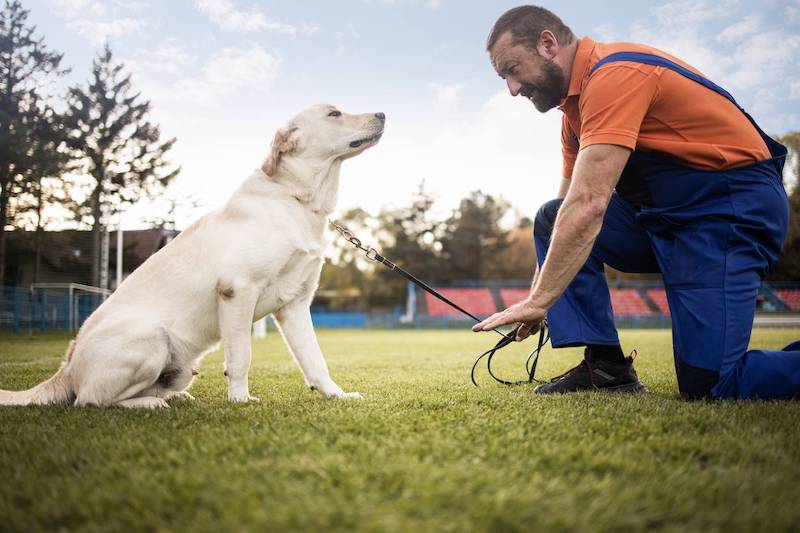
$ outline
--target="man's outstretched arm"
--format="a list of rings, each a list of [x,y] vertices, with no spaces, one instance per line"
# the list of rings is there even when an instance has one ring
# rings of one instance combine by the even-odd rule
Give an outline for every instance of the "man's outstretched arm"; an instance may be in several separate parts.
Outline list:
[[[473,327],[473,331],[487,331],[502,325],[520,322],[526,325],[522,338],[536,328],[544,318],[547,311],[563,293],[586,261],[602,226],[603,218],[612,194],[631,152],[628,148],[615,145],[599,144],[586,147],[579,152],[570,186],[558,213],[547,256],[527,298],[501,312],[495,314]]]

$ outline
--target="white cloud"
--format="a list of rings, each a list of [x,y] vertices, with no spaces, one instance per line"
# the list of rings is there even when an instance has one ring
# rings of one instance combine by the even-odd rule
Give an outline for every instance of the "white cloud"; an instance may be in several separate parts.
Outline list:
[[[463,83],[440,83],[434,82],[429,85],[433,89],[438,105],[447,110],[451,110],[458,107],[462,100]]]
[[[606,23],[595,27],[592,30],[592,35],[596,35],[599,40],[609,42],[617,40],[617,35],[614,24],[610,23]]]
[[[742,20],[725,28],[717,37],[717,40],[721,42],[733,42],[738,41],[745,37],[754,33],[760,29],[762,19],[760,15],[752,15],[746,17]]]
[[[83,20],[77,19],[69,22],[68,26],[79,34],[87,38],[92,45],[97,46],[101,45],[110,39],[116,38],[135,33],[143,27],[143,21],[131,18],[121,18],[106,21],[98,20]]]
[[[122,62],[132,71],[145,77],[168,76],[183,76],[187,70],[197,62],[197,58],[180,45],[177,40],[169,40],[153,49],[142,50],[130,57],[122,58]]]
[[[264,30],[285,34],[294,35],[298,30],[290,24],[269,19],[260,11],[254,8],[249,12],[238,10],[232,0],[194,0],[195,7],[210,18],[214,23],[224,30],[250,32]]]
[[[107,15],[107,8],[102,2],[95,0],[54,0],[50,3],[53,5],[53,12],[64,18],[75,18],[81,16],[89,18],[104,17]]]
[[[798,58],[800,51],[800,36],[792,35],[780,30],[775,30],[768,32],[762,32],[751,36],[738,45],[733,54],[735,61],[726,76],[734,85],[740,89],[748,90],[765,86],[771,86],[786,81],[787,72],[797,72]]]
[[[111,4],[102,0],[52,0],[53,12],[67,20],[67,27],[84,37],[94,46],[98,46],[111,39],[139,32],[145,25],[144,19],[140,17],[135,18],[121,13],[120,11],[141,11],[139,3],[115,1]]]
[[[196,58],[173,44],[169,44],[152,52],[153,62],[137,59],[129,60],[128,64],[141,82],[145,96],[156,101],[208,106],[220,104],[222,99],[235,93],[245,93],[249,88],[263,93],[276,78],[280,68],[281,60],[257,45],[247,49],[239,48],[224,48],[215,52],[201,68],[198,74],[188,76],[185,72],[187,67],[195,63]],[[178,74],[178,77],[169,77],[164,74]]]
[[[658,21],[661,26],[675,28],[679,28],[689,26],[693,27],[728,16],[735,11],[738,5],[738,0],[724,0],[713,2],[705,0],[678,0],[666,3],[653,9]]]

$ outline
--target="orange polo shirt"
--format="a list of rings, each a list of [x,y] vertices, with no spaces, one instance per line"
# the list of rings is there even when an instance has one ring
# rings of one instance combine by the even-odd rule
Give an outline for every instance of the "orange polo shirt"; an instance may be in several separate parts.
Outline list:
[[[560,107],[564,113],[562,127],[563,174],[565,178],[571,178],[579,147],[572,133],[580,139],[580,147],[596,144],[620,145],[637,150],[659,153],[688,166],[706,170],[724,170],[754,163],[771,157],[767,147],[757,131],[739,109],[723,96],[665,67],[629,62],[614,62],[604,65],[592,74],[592,67],[601,59],[613,53],[627,51],[648,53],[669,59],[702,76],[695,68],[664,52],[644,45],[629,43],[598,43],[585,36],[579,41],[571,73],[568,95]]]

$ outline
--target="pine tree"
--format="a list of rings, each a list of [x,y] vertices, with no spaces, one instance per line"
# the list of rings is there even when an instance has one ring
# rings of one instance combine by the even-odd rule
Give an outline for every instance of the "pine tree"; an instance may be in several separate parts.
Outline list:
[[[60,66],[63,55],[49,50],[45,45],[43,38],[34,38],[35,27],[27,25],[29,10],[23,9],[21,2],[7,0],[0,13],[0,285],[5,281],[5,269],[6,227],[11,223],[9,208],[18,204],[21,195],[32,192],[31,179],[38,173],[37,166],[50,166],[49,158],[57,156],[55,152],[37,142],[42,135],[49,136],[42,128],[61,122],[51,120],[53,111],[47,107],[42,90],[50,81],[66,73]]]
[[[91,179],[86,200],[75,206],[75,215],[78,220],[91,226],[93,234],[92,280],[96,286],[99,282],[101,233],[107,220],[117,211],[140,200],[161,194],[180,171],[166,160],[166,155],[175,142],[175,138],[161,142],[160,127],[149,120],[150,102],[142,99],[140,93],[134,92],[130,74],[123,73],[124,65],[114,61],[110,47],[106,45],[103,52],[94,60],[91,80],[86,87],[76,86],[69,90],[69,106],[65,123],[69,131],[69,144],[74,156],[82,160],[84,174]]]

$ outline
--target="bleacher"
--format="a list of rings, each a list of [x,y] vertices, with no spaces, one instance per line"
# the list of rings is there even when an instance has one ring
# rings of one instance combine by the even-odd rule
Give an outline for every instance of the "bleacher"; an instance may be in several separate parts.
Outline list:
[[[612,308],[615,315],[620,317],[643,316],[651,315],[652,311],[636,289],[624,289],[616,288],[610,290]]]
[[[475,315],[484,317],[493,314],[496,310],[495,302],[489,288],[442,288],[436,290],[444,296],[468,311]],[[427,306],[427,311],[430,316],[449,316],[454,315],[461,316],[460,312],[428,293],[425,293],[425,302]]]
[[[776,289],[772,291],[786,306],[790,311],[800,311],[800,289]]]
[[[502,303],[504,307],[508,307],[518,302],[524,300],[530,293],[530,288],[500,288],[499,290]]]
[[[668,325],[670,321],[670,311],[665,290],[662,285],[652,282],[634,282],[625,282],[610,289],[612,307],[616,320],[624,325],[656,327]],[[527,298],[530,289],[526,281],[521,280],[517,282],[489,281],[485,282],[461,282],[462,286],[436,287],[443,294],[477,316],[485,317]],[[800,312],[800,284],[780,284],[776,287],[764,284],[760,292],[758,307],[759,313],[777,313]],[[423,323],[430,325],[444,323],[440,320],[457,322],[465,319],[462,314],[429,294],[419,291],[417,312]]]
[[[667,299],[665,290],[662,288],[649,288],[646,292],[647,295],[656,307],[657,311],[667,316],[671,315]]]
[[[651,315],[653,312],[645,301],[636,289],[622,289],[612,288],[610,292],[613,312],[618,316],[644,316]],[[499,291],[501,301],[503,306],[507,307],[526,298],[530,291],[526,288],[500,288]]]

